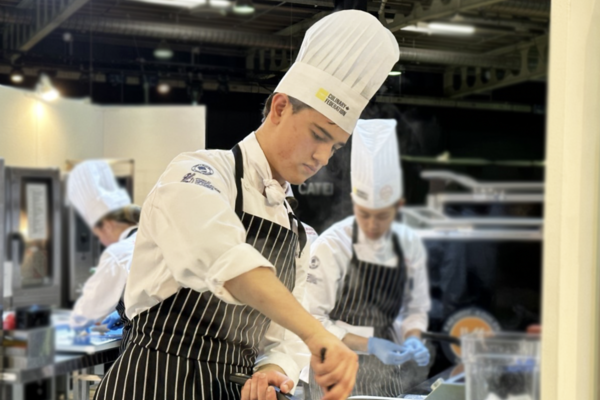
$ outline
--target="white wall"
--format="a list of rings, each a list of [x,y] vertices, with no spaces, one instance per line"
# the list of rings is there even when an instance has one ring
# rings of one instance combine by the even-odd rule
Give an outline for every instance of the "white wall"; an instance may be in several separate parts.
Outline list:
[[[147,194],[169,162],[179,153],[205,148],[205,108],[201,106],[155,106],[103,107],[90,104],[84,101],[60,99],[52,103],[40,102],[32,93],[0,85],[0,157],[5,159],[6,165],[34,167],[58,167],[65,170],[67,160],[78,160],[90,158],[111,158],[134,159],[135,165],[134,203],[142,204]]]
[[[129,158],[135,160],[135,175],[134,202],[142,204],[146,196],[168,164],[178,153],[192,151],[205,148],[205,107],[149,107],[104,107],[104,156],[110,158]]]
[[[61,99],[53,103],[45,103],[38,100],[32,93],[7,87],[0,86],[0,157],[4,158],[7,165],[34,167],[48,167],[53,166],[63,168],[67,158],[79,159],[84,158],[103,157],[103,128],[102,113],[99,109],[81,101]]]

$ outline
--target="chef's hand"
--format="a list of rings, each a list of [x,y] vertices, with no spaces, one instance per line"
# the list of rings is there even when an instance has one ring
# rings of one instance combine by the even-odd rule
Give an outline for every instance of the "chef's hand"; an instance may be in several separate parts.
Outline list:
[[[323,390],[324,396],[321,400],[346,400],[350,395],[354,386],[356,375],[358,368],[358,357],[356,353],[351,350],[335,336],[323,329],[323,330],[308,337],[305,341],[312,354],[310,365],[314,372],[316,381]]]
[[[405,345],[400,345],[384,339],[374,337],[370,337],[368,343],[368,353],[375,356],[383,363],[387,365],[401,365],[412,358],[412,349]]]
[[[116,311],[115,311],[110,314],[102,321],[102,325],[107,325],[107,328],[111,330],[117,329],[121,328],[123,324],[120,316],[118,312]]]
[[[404,341],[404,345],[412,350],[412,358],[416,361],[417,365],[422,367],[428,365],[430,360],[430,352],[420,339],[414,336],[410,336]]]
[[[244,385],[241,392],[241,400],[276,400],[276,393],[273,386],[278,387],[282,393],[288,393],[294,386],[294,382],[284,374],[280,368],[274,365],[269,364],[253,375]]]

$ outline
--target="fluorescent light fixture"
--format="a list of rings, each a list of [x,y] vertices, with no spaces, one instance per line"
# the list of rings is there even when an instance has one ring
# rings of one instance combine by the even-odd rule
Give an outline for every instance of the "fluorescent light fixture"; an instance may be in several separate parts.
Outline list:
[[[400,76],[402,73],[402,71],[397,71],[391,70],[393,71],[390,71],[388,75],[391,76]]]
[[[467,25],[460,25],[444,23],[428,23],[428,27],[432,32],[447,33],[467,34],[471,34],[475,33],[475,27]]]
[[[400,30],[409,31],[423,33],[431,34],[433,32],[428,28],[427,24],[419,23],[416,25],[410,25],[403,28]]]
[[[161,82],[157,87],[157,89],[158,93],[163,94],[167,94],[169,93],[171,88],[169,84],[165,82]]]
[[[133,1],[168,6],[180,8],[186,8],[190,9],[200,5],[205,5],[207,2],[207,0],[131,0]]]
[[[255,8],[252,2],[252,0],[236,0],[233,10],[234,13],[240,15],[249,15],[255,12]]]
[[[60,94],[53,86],[48,75],[41,73],[39,81],[36,87],[36,90],[41,99],[48,102],[53,101],[59,98]]]
[[[165,60],[169,59],[173,57],[173,51],[164,40],[162,40],[154,51],[153,53],[155,58]]]
[[[211,7],[218,8],[222,9],[231,7],[232,6],[232,2],[228,0],[208,0],[210,8]]]

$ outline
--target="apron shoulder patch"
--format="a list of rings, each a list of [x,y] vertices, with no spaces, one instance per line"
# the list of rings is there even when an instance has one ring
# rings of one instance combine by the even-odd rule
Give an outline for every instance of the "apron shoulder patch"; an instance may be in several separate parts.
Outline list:
[[[192,183],[220,193],[221,193],[219,189],[214,186],[211,182],[201,178],[196,177],[194,173],[188,173],[182,178],[181,182],[188,183]]]
[[[307,282],[316,285],[318,285],[321,280],[322,279],[318,278],[314,275],[310,273],[308,273],[307,276]]]

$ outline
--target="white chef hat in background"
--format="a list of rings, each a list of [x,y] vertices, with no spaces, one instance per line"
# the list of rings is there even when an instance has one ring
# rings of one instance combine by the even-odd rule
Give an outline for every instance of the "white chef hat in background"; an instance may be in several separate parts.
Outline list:
[[[346,10],[333,13],[317,22],[307,31],[295,62],[280,82],[275,91],[289,95],[305,103],[331,120],[348,133],[352,134],[358,118],[370,99],[380,87],[399,58],[399,50],[397,41],[391,32],[386,28],[373,16],[365,12],[356,10]]]
[[[76,165],[74,169],[69,173],[67,184],[67,194],[70,201],[89,227],[93,228],[100,219],[109,213],[131,204],[131,199],[127,192],[119,187],[110,166],[105,161],[99,160],[88,160]]]
[[[352,197],[356,204],[371,209],[380,209],[392,205],[402,198],[403,192],[402,172],[400,161],[396,129],[397,122],[393,119],[380,119],[364,120],[360,119],[357,124],[352,139],[351,169]]]

